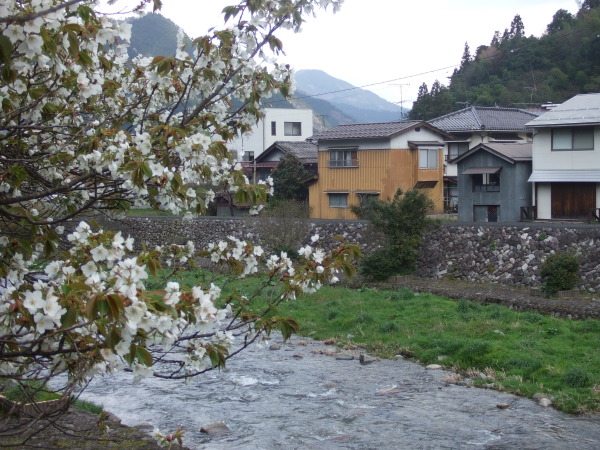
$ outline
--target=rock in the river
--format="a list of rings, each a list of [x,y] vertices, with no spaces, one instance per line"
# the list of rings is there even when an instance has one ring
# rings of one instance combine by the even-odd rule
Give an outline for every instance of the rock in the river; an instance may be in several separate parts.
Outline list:
[[[213,422],[215,423],[208,424],[201,427],[200,431],[207,434],[212,437],[218,437],[225,436],[231,433],[230,429],[229,429],[225,423],[221,422]]]
[[[360,354],[359,359],[360,363],[363,364],[370,364],[378,360],[379,359],[365,353],[362,354]]]
[[[425,369],[430,370],[438,370],[442,369],[442,366],[437,364],[430,364],[426,366]]]

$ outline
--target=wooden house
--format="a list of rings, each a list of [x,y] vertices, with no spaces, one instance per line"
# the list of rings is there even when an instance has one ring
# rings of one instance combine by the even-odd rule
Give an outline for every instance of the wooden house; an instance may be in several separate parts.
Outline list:
[[[406,192],[411,189],[421,189],[430,197],[434,204],[433,213],[443,213],[443,140],[450,137],[446,133],[422,121],[402,121],[387,123],[341,125],[325,131],[313,136],[318,148],[318,175],[309,187],[309,202],[312,218],[335,219],[356,219],[350,208],[375,197],[384,200],[392,199],[399,188]]]

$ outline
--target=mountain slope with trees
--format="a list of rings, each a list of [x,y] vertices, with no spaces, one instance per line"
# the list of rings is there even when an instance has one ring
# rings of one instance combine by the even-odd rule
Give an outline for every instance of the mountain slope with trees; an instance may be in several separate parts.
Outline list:
[[[417,98],[409,117],[415,119],[427,120],[470,105],[485,106],[506,106],[524,108],[539,106],[543,103],[560,103],[579,93],[600,92],[600,4],[600,0],[585,0],[575,15],[563,9],[557,11],[542,37],[526,36],[524,24],[520,16],[516,15],[510,25],[502,34],[495,32],[489,45],[480,45],[473,55],[466,43],[460,66],[451,77],[449,86],[445,86],[436,81],[429,90],[426,84],[421,85]]]

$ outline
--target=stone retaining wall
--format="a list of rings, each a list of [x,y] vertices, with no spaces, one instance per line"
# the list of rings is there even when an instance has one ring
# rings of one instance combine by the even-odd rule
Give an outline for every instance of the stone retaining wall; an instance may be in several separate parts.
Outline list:
[[[540,265],[549,253],[559,251],[571,251],[580,258],[582,279],[579,287],[590,292],[600,292],[600,227],[583,225],[535,224],[493,225],[447,223],[427,232],[417,266],[416,276],[431,278],[451,278],[463,280],[529,286],[540,286]],[[336,243],[330,236],[341,235],[349,242],[359,244],[366,254],[383,244],[383,236],[374,231],[367,221],[341,221],[284,219],[280,222],[261,218],[203,218],[188,220],[167,217],[145,218],[132,217],[121,221],[111,221],[102,223],[108,228],[122,231],[134,237],[139,246],[143,241],[151,246],[194,241],[198,249],[229,236],[254,241],[270,249],[284,242],[295,248],[310,242],[310,236],[317,234],[324,238],[325,248],[332,248]]]
[[[581,281],[579,288],[593,293],[600,291],[600,227],[591,225],[534,225],[500,226],[460,225],[445,225],[429,232],[425,240],[417,266],[416,276],[432,278],[453,278],[462,280],[531,286],[540,286],[540,267],[548,254],[559,251],[573,252],[579,259],[581,266]]]
[[[268,249],[286,244],[296,249],[311,242],[310,237],[317,233],[322,239],[321,244],[328,250],[338,245],[332,236],[342,236],[347,242],[360,245],[364,252],[368,252],[379,246],[384,237],[372,229],[367,221],[333,221],[298,219],[240,218],[236,217],[226,218],[202,217],[190,220],[161,216],[163,217],[129,217],[120,221],[98,220],[99,223],[105,227],[134,237],[138,250],[143,242],[150,246],[170,244],[183,244],[190,240],[194,242],[197,248],[204,248],[210,243],[225,239],[229,236],[250,241],[264,246]]]

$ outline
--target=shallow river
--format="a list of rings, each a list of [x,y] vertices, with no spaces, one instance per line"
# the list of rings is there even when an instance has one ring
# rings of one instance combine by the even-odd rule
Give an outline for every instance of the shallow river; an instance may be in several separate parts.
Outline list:
[[[294,338],[276,351],[266,347],[249,349],[230,361],[225,371],[209,373],[187,383],[150,379],[134,386],[126,375],[94,380],[82,397],[102,405],[128,425],[149,424],[170,432],[181,424],[185,429],[184,444],[191,448],[206,449],[505,449],[600,449],[600,416],[572,417],[542,406],[530,400],[499,392],[445,383],[451,372],[428,370],[417,364],[402,360],[383,360],[364,365],[357,360],[331,356],[332,347],[313,341]],[[223,421],[231,432],[226,436],[212,439],[200,431],[201,426]]]

